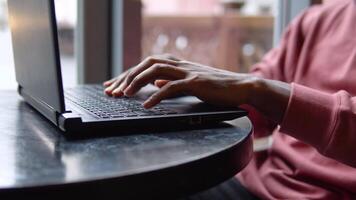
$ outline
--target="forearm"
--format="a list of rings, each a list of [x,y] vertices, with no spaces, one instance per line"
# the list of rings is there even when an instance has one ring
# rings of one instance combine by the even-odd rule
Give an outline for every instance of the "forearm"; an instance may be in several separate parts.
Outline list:
[[[283,82],[258,78],[256,78],[251,85],[251,87],[248,100],[248,104],[252,106],[266,117],[271,120],[278,124],[282,122],[285,112],[287,108],[289,99],[291,94],[291,88],[289,84]]]

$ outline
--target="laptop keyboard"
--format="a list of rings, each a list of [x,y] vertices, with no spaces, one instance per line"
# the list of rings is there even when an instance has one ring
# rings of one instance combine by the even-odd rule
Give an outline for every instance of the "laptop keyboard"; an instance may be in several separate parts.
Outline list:
[[[91,86],[80,86],[76,88],[66,89],[65,92],[65,97],[66,99],[83,108],[98,117],[103,119],[118,118],[136,117],[145,116],[152,116],[163,115],[178,114],[170,109],[158,106],[153,108],[154,109],[147,110],[143,108],[142,103],[132,98],[125,98],[127,97],[117,98],[109,97],[103,93],[104,87],[97,85]]]

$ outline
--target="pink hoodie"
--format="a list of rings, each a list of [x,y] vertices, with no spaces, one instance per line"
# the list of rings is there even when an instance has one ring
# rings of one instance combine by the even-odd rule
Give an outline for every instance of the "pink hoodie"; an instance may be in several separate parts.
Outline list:
[[[252,192],[264,199],[356,199],[356,40],[356,0],[338,0],[333,3],[321,6],[315,6],[307,10],[291,23],[283,38],[279,47],[270,51],[261,62],[254,66],[252,73],[266,78],[279,80],[290,83],[292,87],[292,94],[281,126],[275,126],[256,112],[250,114],[255,127],[255,137],[273,133],[273,145],[265,155],[257,155],[250,163],[238,176],[239,180]]]

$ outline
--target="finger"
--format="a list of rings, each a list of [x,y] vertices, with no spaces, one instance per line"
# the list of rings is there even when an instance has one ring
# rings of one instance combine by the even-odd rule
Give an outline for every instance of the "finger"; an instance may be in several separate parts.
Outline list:
[[[122,97],[120,96],[124,95],[124,88],[126,88],[127,87],[125,83],[125,81],[121,81],[123,82],[114,90],[114,95],[117,95],[117,97]]]
[[[147,100],[143,103],[143,106],[147,109],[149,109],[160,103],[162,100],[167,99],[171,97],[179,95],[179,94],[189,92],[188,89],[189,91],[188,83],[187,85],[186,80],[180,80],[176,81],[173,81],[168,83],[157,92],[154,94]]]
[[[112,79],[104,82],[103,85],[108,88],[109,87],[114,83],[116,82],[121,83],[128,72],[129,71],[127,71],[123,73],[119,75],[119,76]]]
[[[120,97],[124,96],[124,92],[122,91],[121,90],[119,87],[115,89],[114,89],[112,93],[112,96],[115,97]]]
[[[171,81],[167,80],[156,80],[154,83],[155,86],[159,88],[161,88],[165,85]]]
[[[124,94],[119,94],[121,93],[117,91],[117,89],[125,79],[126,75],[127,75],[128,71],[125,72],[120,75],[115,79],[116,81],[110,85],[110,86],[105,89],[105,93],[109,94],[107,95],[116,96],[121,96]]]
[[[143,87],[152,82],[155,80],[165,78],[163,79],[173,80],[182,79],[186,77],[186,74],[184,70],[180,69],[177,68],[171,65],[163,64],[156,64],[152,66],[153,67],[147,69],[134,78],[134,79],[124,92],[126,96],[131,96],[133,95]]]
[[[124,91],[131,83],[135,77],[141,73],[155,64],[161,63],[162,64],[166,64],[176,66],[178,62],[173,60],[158,58],[152,57],[148,57],[142,62],[136,66],[137,67],[132,68],[131,72],[127,75],[125,81],[121,84],[120,89],[121,87],[121,91]]]
[[[106,81],[103,83],[103,86],[108,87],[117,80],[117,78],[113,78],[113,79]]]
[[[117,80],[104,90],[104,91],[107,95],[112,96],[114,95],[113,92],[117,87],[121,84],[122,80]]]

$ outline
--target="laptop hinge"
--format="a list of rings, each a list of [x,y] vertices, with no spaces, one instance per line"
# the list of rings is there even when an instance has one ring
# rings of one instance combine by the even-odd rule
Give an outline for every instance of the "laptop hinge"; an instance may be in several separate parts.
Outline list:
[[[29,94],[23,87],[19,86],[18,87],[18,92],[25,100],[28,103],[43,115],[53,123],[58,126],[58,120],[61,113],[58,112],[53,108],[41,100],[30,95]]]

